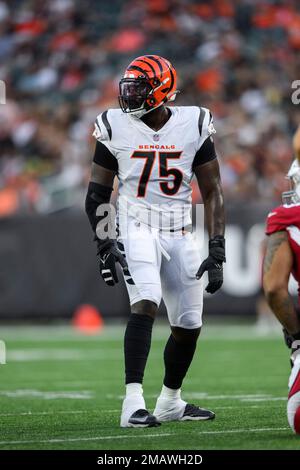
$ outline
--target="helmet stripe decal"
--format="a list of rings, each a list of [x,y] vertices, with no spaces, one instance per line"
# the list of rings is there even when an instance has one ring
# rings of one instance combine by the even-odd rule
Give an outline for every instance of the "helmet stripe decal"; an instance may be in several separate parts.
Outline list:
[[[144,57],[151,59],[154,62],[159,66],[160,74],[161,78],[162,77],[163,69],[161,62],[154,57],[154,56],[149,55]]]
[[[101,116],[104,126],[105,126],[109,136],[110,141],[112,137],[112,130],[108,120],[107,117],[108,110],[104,111]]]
[[[140,59],[137,61],[140,62],[144,63],[150,67],[154,75],[156,75],[155,70],[151,63],[148,62],[144,60]]]
[[[161,58],[167,66],[170,72],[171,78],[170,90],[172,90],[174,83],[174,75],[171,67],[169,63],[168,64],[164,58]]]
[[[170,67],[171,81],[170,90],[172,90],[174,83],[174,75],[172,70]]]
[[[147,72],[140,67],[134,65],[130,66],[127,70],[128,71],[132,70],[136,70],[140,72],[148,78],[149,78]]]

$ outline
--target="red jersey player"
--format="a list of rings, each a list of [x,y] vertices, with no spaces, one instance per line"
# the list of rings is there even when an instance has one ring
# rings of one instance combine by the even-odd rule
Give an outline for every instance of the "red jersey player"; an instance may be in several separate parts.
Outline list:
[[[300,434],[300,317],[295,308],[288,291],[288,284],[291,273],[299,284],[299,303],[300,301],[300,169],[299,160],[295,159],[287,175],[291,182],[293,190],[283,193],[283,204],[273,210],[268,214],[266,226],[267,246],[264,261],[263,286],[268,304],[282,325],[285,337],[286,343],[291,350],[291,358],[292,370],[289,381],[289,390],[287,410],[288,420],[293,431]]]

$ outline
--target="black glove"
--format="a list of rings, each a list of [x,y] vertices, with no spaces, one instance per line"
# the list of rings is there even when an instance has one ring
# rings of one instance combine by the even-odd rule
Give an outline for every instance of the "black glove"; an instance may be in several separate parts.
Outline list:
[[[103,279],[108,286],[113,286],[118,282],[118,278],[116,268],[116,263],[119,262],[124,271],[127,271],[128,269],[127,263],[124,257],[118,248],[116,242],[113,240],[107,239],[105,242],[97,240],[98,244],[98,250],[97,255],[99,255],[99,267],[100,273]]]
[[[205,290],[209,293],[213,294],[215,292],[222,286],[223,282],[223,268],[222,263],[226,261],[225,252],[225,240],[223,236],[216,236],[209,240],[209,255],[202,263],[196,275],[196,279],[200,279],[205,271],[209,272],[208,273],[208,278],[209,282]]]

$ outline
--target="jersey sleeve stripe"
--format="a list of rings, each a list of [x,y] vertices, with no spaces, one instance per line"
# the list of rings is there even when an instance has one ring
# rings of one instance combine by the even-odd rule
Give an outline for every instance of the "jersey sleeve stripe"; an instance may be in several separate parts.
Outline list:
[[[112,137],[112,130],[107,117],[108,110],[104,111],[101,116],[102,120],[103,123],[106,128],[107,132],[109,136],[110,141]]]
[[[200,112],[198,121],[198,125],[200,136],[202,135],[203,122],[204,122],[205,115],[205,111],[201,106],[200,108]]]

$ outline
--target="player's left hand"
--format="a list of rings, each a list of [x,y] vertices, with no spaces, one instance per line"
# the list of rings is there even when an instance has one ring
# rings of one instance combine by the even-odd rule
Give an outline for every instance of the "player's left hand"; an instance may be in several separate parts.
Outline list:
[[[209,255],[202,263],[196,275],[196,279],[200,279],[206,270],[208,273],[208,278],[209,282],[205,290],[211,294],[215,293],[221,287],[223,283],[223,264],[226,260],[225,253],[225,240],[223,236],[216,236],[209,241]]]

